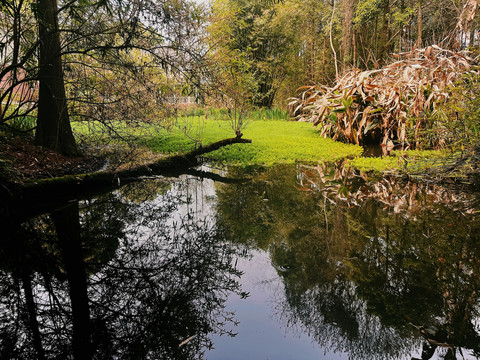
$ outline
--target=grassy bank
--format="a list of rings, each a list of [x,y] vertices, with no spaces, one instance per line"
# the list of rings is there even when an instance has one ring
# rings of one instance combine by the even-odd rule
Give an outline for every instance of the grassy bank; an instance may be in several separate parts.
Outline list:
[[[208,154],[209,159],[223,164],[244,165],[270,165],[300,162],[316,163],[318,161],[335,161],[347,157],[353,158],[362,154],[362,147],[335,142],[330,139],[320,138],[317,131],[312,128],[311,124],[281,120],[261,120],[251,119],[243,131],[244,138],[252,139],[252,144],[241,144],[229,146]],[[235,135],[228,121],[206,119],[202,116],[190,116],[192,117],[178,119],[176,125],[169,130],[156,127],[143,127],[139,129],[129,128],[123,125],[118,124],[118,131],[138,135],[137,143],[156,153],[170,154],[186,152],[193,149],[200,144],[208,144],[225,138],[234,137]],[[86,130],[77,125],[76,130],[82,134],[86,135]]]
[[[397,169],[418,172],[433,166],[440,166],[446,162],[445,153],[436,151],[394,151],[390,157],[362,157],[362,147],[336,142],[328,138],[321,138],[316,130],[309,123],[285,121],[281,116],[272,116],[269,121],[263,112],[251,114],[243,133],[245,138],[252,139],[252,144],[239,144],[228,146],[207,154],[208,159],[222,164],[246,166],[255,165],[267,166],[280,164],[330,162],[348,158],[349,166],[367,172],[372,171],[378,173]],[[147,149],[154,154],[177,154],[187,152],[199,146],[235,136],[228,120],[218,120],[227,117],[226,113],[217,112],[213,114],[193,115],[176,119],[169,129],[153,126],[132,127],[120,122],[115,124],[115,130],[124,140],[115,140],[112,144],[121,145],[123,141],[128,141]],[[76,133],[87,139],[94,138],[97,143],[102,136],[111,144],[111,133],[107,134],[95,129],[89,132],[77,122],[74,126]],[[149,159],[136,159],[144,162]]]
[[[208,157],[215,161],[223,163],[243,165],[271,165],[283,163],[329,161],[334,161],[342,158],[359,156],[363,150],[359,147],[336,142],[330,139],[320,138],[310,124],[295,122],[256,120],[249,123],[243,131],[245,138],[252,139],[252,144],[244,144],[225,147],[209,154]],[[180,130],[169,133],[159,133],[154,136],[142,140],[143,144],[153,151],[162,153],[181,152],[193,149],[195,142],[187,138]],[[202,120],[197,122],[190,123],[189,136],[200,139],[201,143],[205,144],[225,138],[235,136],[227,121]]]

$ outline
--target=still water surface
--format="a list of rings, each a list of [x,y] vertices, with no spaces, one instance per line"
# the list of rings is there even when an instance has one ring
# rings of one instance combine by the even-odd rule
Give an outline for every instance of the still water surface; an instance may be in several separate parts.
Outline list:
[[[340,170],[286,166],[253,171],[231,169],[220,174],[216,181],[190,176],[174,179],[147,180],[92,199],[66,204],[53,211],[21,223],[9,219],[0,253],[2,266],[0,276],[0,358],[21,359],[43,358],[118,359],[477,359],[480,354],[479,304],[480,290],[480,227],[477,195],[434,186],[424,186],[388,179],[369,185],[355,178],[338,181],[334,174]]]

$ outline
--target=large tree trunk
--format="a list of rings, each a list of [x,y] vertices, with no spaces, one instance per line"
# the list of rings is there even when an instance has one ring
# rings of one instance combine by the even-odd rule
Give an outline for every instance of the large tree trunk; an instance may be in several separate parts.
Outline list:
[[[38,113],[36,133],[36,143],[54,150],[63,154],[73,156],[78,154],[77,148],[70,124],[67,106],[61,55],[60,34],[58,27],[57,6],[57,0],[38,0],[37,4],[38,8],[39,37],[41,41],[40,46],[39,77],[39,96]]]

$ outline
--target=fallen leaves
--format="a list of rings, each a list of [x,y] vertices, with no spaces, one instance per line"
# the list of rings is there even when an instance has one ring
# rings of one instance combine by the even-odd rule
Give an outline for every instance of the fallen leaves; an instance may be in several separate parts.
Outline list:
[[[80,157],[73,158],[67,157],[48,149],[34,145],[30,138],[16,138],[12,139],[4,139],[0,145],[0,152],[4,158],[10,160],[17,175],[21,179],[30,179],[56,177],[69,174],[78,174],[93,171],[99,164],[99,160],[90,158]]]

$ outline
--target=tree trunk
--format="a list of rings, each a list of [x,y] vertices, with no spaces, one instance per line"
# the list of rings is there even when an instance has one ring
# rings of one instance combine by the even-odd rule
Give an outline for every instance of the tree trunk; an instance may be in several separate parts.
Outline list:
[[[416,46],[417,48],[421,48],[422,46],[422,34],[423,30],[422,17],[422,2],[423,1],[419,0],[418,4],[417,15],[417,35]]]
[[[356,39],[355,32],[352,32],[352,36],[353,50],[353,65],[354,67],[358,67],[357,63],[356,48]]]
[[[255,101],[255,105],[262,108],[272,108],[275,95],[275,89],[273,89],[273,80],[267,75],[265,75],[265,77],[259,84],[259,92],[261,96],[259,100]]]
[[[351,65],[352,59],[351,55],[352,33],[352,24],[353,12],[354,0],[343,0],[343,35],[341,48],[342,52],[342,61],[343,73]]]
[[[309,84],[314,84],[319,81],[317,61],[317,55],[316,57],[317,48],[316,43],[317,45],[316,23],[317,21],[315,12],[313,9],[309,9],[308,15],[305,26],[307,33],[306,41],[307,45],[307,50],[305,55],[307,59],[307,64],[305,68],[308,73],[305,82]]]
[[[380,37],[379,52],[376,60],[379,64],[383,64],[384,59],[388,54],[388,50],[389,34],[390,30],[389,21],[390,4],[389,0],[384,0],[383,5],[383,19]]]
[[[14,202],[17,206],[21,201],[39,203],[51,201],[53,198],[57,201],[79,198],[83,194],[93,192],[103,192],[130,182],[136,181],[146,176],[155,176],[159,175],[170,176],[176,176],[184,172],[191,167],[198,165],[198,158],[203,154],[211,152],[228,145],[239,143],[251,143],[251,139],[245,139],[241,138],[242,134],[236,137],[222,140],[197,149],[182,155],[177,155],[162,159],[152,164],[139,166],[132,169],[121,170],[116,172],[110,171],[104,171],[87,174],[77,175],[69,175],[57,178],[43,179],[35,180],[18,188],[9,190],[10,194],[9,198],[1,199],[4,203]]]
[[[324,35],[323,39],[322,56],[322,81],[326,81],[325,80],[327,76],[326,67],[326,55],[327,47],[326,42],[326,38]]]
[[[61,55],[60,34],[58,27],[57,8],[57,0],[38,0],[37,4],[38,8],[39,37],[41,41],[40,46],[39,75],[39,93],[38,112],[36,134],[35,140],[38,145],[44,146],[66,155],[74,156],[78,155],[78,151],[70,124],[67,106]]]

